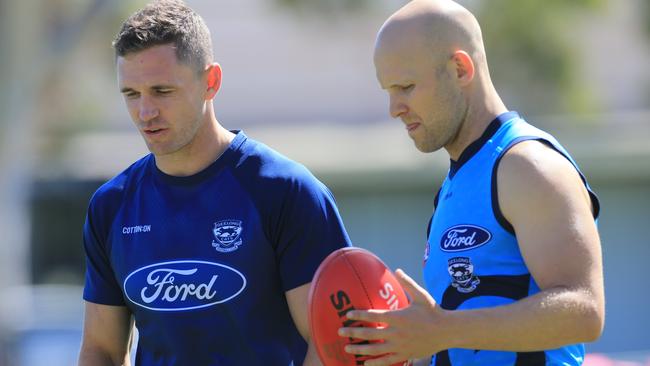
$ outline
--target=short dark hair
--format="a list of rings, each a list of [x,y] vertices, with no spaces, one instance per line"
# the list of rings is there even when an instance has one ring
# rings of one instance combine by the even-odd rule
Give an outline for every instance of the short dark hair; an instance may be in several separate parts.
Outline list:
[[[197,72],[202,72],[206,66],[212,62],[212,44],[209,30],[202,18],[181,0],[157,0],[150,3],[140,10],[131,15],[123,24],[112,44],[116,53],[116,57],[121,57],[133,52],[138,52],[157,45],[171,44],[175,45],[177,60],[197,69]]]

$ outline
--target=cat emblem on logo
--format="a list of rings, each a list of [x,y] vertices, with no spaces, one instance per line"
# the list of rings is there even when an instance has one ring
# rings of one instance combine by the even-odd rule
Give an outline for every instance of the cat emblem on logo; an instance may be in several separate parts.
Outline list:
[[[237,250],[242,243],[240,236],[242,232],[242,220],[223,220],[214,223],[213,232],[215,238],[212,242],[212,245],[217,251],[225,253],[231,252]]]
[[[461,293],[469,293],[475,290],[480,283],[480,279],[474,274],[474,267],[469,257],[455,257],[448,260],[448,271],[452,281],[452,286],[457,289]]]

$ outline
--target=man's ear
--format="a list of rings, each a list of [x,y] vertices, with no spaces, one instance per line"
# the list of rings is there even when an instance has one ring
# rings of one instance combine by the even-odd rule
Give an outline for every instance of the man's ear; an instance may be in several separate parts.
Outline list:
[[[472,59],[468,53],[462,50],[458,50],[453,53],[451,60],[455,68],[456,72],[457,79],[460,86],[464,87],[470,84],[474,78],[475,74],[475,67]]]
[[[206,99],[213,99],[220,88],[222,79],[222,70],[220,65],[216,62],[211,64],[206,67],[207,81],[207,90]]]

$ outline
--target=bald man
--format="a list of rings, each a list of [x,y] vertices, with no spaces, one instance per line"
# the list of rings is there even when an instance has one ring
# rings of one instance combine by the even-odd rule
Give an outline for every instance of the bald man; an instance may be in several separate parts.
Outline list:
[[[390,114],[403,122],[417,149],[429,153],[445,148],[451,159],[449,172],[434,201],[435,209],[429,225],[424,270],[425,290],[399,269],[396,273],[413,300],[408,308],[396,311],[351,311],[347,315],[350,319],[385,323],[385,328],[340,328],[340,336],[385,342],[345,346],[351,354],[381,356],[364,364],[369,366],[388,365],[408,359],[420,359],[432,365],[580,365],[585,357],[582,343],[596,340],[602,332],[604,321],[604,296],[600,240],[595,223],[599,210],[598,200],[566,150],[550,135],[528,124],[518,114],[507,109],[491,82],[479,24],[470,11],[451,1],[416,0],[409,3],[390,17],[379,31],[374,58],[378,80],[390,97]]]

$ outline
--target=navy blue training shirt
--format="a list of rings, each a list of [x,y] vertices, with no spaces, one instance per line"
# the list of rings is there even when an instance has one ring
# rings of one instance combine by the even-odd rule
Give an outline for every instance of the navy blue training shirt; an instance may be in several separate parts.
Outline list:
[[[204,170],[192,176],[178,177],[166,175],[156,167],[154,155],[147,155],[98,189],[90,202],[84,233],[87,266],[84,299],[94,303],[127,307],[134,315],[139,334],[135,365],[149,366],[178,365],[300,365],[304,357],[306,344],[295,327],[286,302],[285,292],[309,282],[321,261],[332,251],[350,244],[332,195],[306,168],[239,132],[221,157]]]

